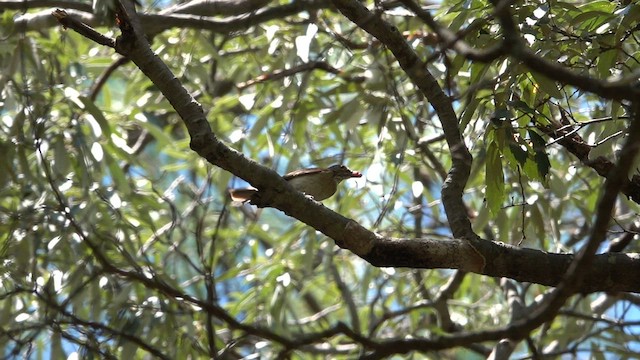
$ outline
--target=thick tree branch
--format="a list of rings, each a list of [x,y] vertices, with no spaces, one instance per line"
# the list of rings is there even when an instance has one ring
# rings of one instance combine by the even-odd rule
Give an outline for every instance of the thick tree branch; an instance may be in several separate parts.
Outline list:
[[[515,247],[511,245],[486,241],[472,241],[471,245],[467,242],[459,240],[425,239],[379,239],[373,244],[372,251],[361,256],[374,265],[384,267],[433,268],[445,268],[466,269],[485,275],[497,277],[506,277],[523,282],[530,282],[544,285],[557,286],[575,255],[568,254],[551,253],[539,250]],[[580,286],[578,292],[609,291],[604,289],[608,288],[636,292],[640,291],[640,260],[640,254],[607,253],[596,256],[594,264],[584,272],[589,282]],[[489,260],[482,270],[473,270],[474,266],[473,260],[477,255]]]

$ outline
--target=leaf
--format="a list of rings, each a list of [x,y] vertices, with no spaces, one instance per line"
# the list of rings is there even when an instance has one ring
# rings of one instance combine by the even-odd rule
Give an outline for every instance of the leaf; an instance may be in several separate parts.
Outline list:
[[[138,347],[136,343],[128,341],[124,341],[124,342],[121,346],[121,351],[120,355],[124,360],[124,358],[133,359],[135,358],[135,354],[137,351]]]
[[[0,189],[4,189],[6,185],[17,177],[16,171],[17,170],[14,160],[8,160],[0,162]],[[15,159],[16,155],[16,148],[13,144],[0,142],[0,152],[5,159]]]
[[[161,151],[164,147],[172,143],[173,141],[169,135],[163,131],[160,127],[155,124],[148,118],[142,114],[138,114],[138,115],[134,117],[136,123],[149,132],[153,136],[156,141],[157,151]]]
[[[471,71],[470,84],[475,84],[483,80],[486,74],[490,67],[486,64],[482,63],[473,63],[471,66]]]
[[[535,238],[539,239],[543,239],[547,238],[545,226],[545,219],[540,209],[542,205],[540,201],[537,203],[529,204],[530,214],[527,225],[527,227],[534,231],[535,234]]]
[[[496,109],[492,118],[492,122],[497,126],[501,125],[503,121],[508,121],[513,117],[512,113],[508,109],[504,107],[501,107]]]
[[[111,134],[111,127],[109,123],[105,117],[103,113],[95,104],[95,103],[85,96],[79,96],[78,98],[82,103],[84,105],[84,109],[90,114],[91,114],[96,121],[99,125],[105,138],[109,138]]]
[[[611,76],[611,69],[613,69],[616,63],[618,53],[618,49],[610,49],[599,55],[597,65],[598,71],[601,77],[605,78]]]
[[[587,11],[583,12],[572,19],[572,24],[581,29],[588,31],[595,29],[613,17],[613,15],[600,11]]]
[[[71,163],[69,158],[70,154],[67,150],[64,142],[64,138],[61,134],[55,137],[55,141],[53,145],[54,162],[52,168],[57,175],[62,176],[66,176],[70,168],[70,163]]]
[[[273,110],[272,106],[267,106],[255,114],[257,121],[253,125],[249,133],[249,137],[253,139],[259,135],[262,131],[262,130],[266,128],[269,121],[272,117],[270,116]]]
[[[515,159],[520,165],[524,165],[527,159],[528,155],[527,151],[523,150],[517,143],[511,142],[513,143],[510,143],[508,148],[511,153]]]
[[[461,117],[460,118],[460,122],[459,129],[461,132],[465,130],[475,112],[477,108],[480,103],[480,99],[476,98],[474,98],[469,102],[468,102]]]
[[[517,101],[507,101],[507,105],[508,105],[522,112],[529,114],[535,114],[535,110],[533,109],[523,101],[519,100],[515,100]]]
[[[501,126],[495,130],[495,139],[494,141],[501,155],[506,146],[506,144],[512,140],[508,138],[509,135],[508,126]]]
[[[493,215],[497,214],[501,206],[505,196],[504,185],[505,185],[504,180],[503,168],[499,150],[497,145],[493,142],[489,144],[487,151],[486,168],[486,192],[485,197],[487,202],[487,206]]]
[[[480,233],[489,222],[489,212],[487,207],[481,207],[478,212],[476,216],[473,220],[473,230]]]
[[[606,0],[598,0],[596,1],[589,1],[579,7],[579,10],[583,12],[591,11],[605,13],[612,13],[616,6],[610,1]]]
[[[536,152],[539,151],[544,151],[544,150],[546,146],[546,141],[535,131],[529,128],[528,133],[530,138],[533,146],[533,148]]]
[[[614,121],[618,120],[619,116],[619,114],[618,113],[621,108],[621,103],[618,101],[612,101],[611,105],[611,109],[610,113],[612,118],[612,121]]]
[[[556,175],[554,172],[553,176],[550,177],[549,186],[553,193],[560,198],[564,198],[568,193],[569,187],[570,187],[570,183],[565,181],[560,177],[562,176]]]
[[[537,72],[531,71],[530,73],[538,85],[538,89],[543,91],[549,95],[557,99],[562,99],[562,94],[558,88],[555,81]]]
[[[541,183],[542,182],[546,187],[548,182],[547,180],[547,176],[551,167],[551,165],[547,154],[543,151],[536,151],[535,155],[534,157]]]
[[[128,178],[121,168],[117,161],[111,154],[108,150],[105,153],[104,161],[106,161],[109,169],[110,173],[111,180],[120,193],[127,194],[131,193],[131,188],[129,184]],[[105,144],[105,149],[110,149],[110,144]]]
[[[51,358],[56,359],[54,358],[61,359],[62,359],[66,357],[66,356],[63,349],[62,342],[62,337],[59,331],[53,331],[53,332],[50,339],[49,338],[50,344],[50,354]]]
[[[601,128],[601,130],[596,137],[594,142],[598,146],[593,147],[589,153],[589,159],[594,159],[600,156],[611,156],[614,150],[614,147],[616,143],[616,139],[620,138],[624,132],[624,122],[620,121],[607,121]]]

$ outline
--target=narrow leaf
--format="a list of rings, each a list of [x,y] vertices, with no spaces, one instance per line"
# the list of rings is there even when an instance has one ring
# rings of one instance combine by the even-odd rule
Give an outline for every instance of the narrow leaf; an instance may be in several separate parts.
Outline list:
[[[504,199],[505,192],[504,191],[504,179],[503,168],[499,150],[497,145],[492,142],[487,149],[486,172],[486,195],[485,193],[488,208],[493,215],[496,215],[500,208]]]

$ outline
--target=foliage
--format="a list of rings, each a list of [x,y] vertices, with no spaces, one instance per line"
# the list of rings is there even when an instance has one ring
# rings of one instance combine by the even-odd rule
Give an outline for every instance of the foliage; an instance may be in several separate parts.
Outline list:
[[[411,358],[480,358],[500,350],[499,341],[446,345],[438,336],[503,327],[533,310],[551,290],[546,286],[446,269],[379,268],[336,246],[333,240],[276,210],[230,205],[226,189],[247,184],[190,151],[190,138],[171,104],[134,64],[122,60],[112,50],[54,24],[51,9],[23,8],[2,2],[0,60],[0,150],[4,153],[0,174],[0,244],[2,259],[0,306],[0,345],[6,358],[71,356],[117,358],[349,358],[398,354]],[[308,1],[309,11],[288,9],[296,4],[270,3],[246,16],[277,8],[281,14],[231,31],[209,30],[188,22],[168,25],[150,36],[153,49],[205,110],[214,134],[234,149],[282,174],[298,168],[343,163],[366,174],[363,180],[347,180],[325,206],[384,236],[403,238],[433,237],[446,241],[451,234],[440,191],[452,161],[438,114],[386,47],[325,2]],[[404,5],[365,4],[397,28],[443,87],[460,121],[459,128],[474,160],[464,197],[474,230],[490,240],[552,252],[577,252],[590,234],[605,179],[548,133],[549,126],[567,127],[592,149],[587,158],[617,161],[631,113],[629,102],[583,90],[531,68],[512,56],[501,56],[486,62],[474,61],[452,47],[443,50],[431,28]],[[531,52],[577,73],[599,79],[636,74],[640,56],[637,30],[640,23],[640,5],[626,1],[521,1],[512,6],[512,16]],[[508,353],[517,358],[560,355],[627,358],[638,352],[638,295],[619,293],[572,296],[558,314],[521,341],[510,342]],[[430,10],[440,25],[458,33],[471,48],[486,49],[498,44],[504,33],[492,3],[478,0],[433,3]],[[637,230],[637,203],[621,196],[607,239],[631,240]],[[407,348],[376,345],[387,340],[413,339],[432,339],[422,349],[407,354]],[[243,16],[221,14],[201,21],[239,23]],[[161,2],[146,1],[141,8],[148,14],[159,13]],[[97,30],[114,38],[118,27],[108,23]],[[624,251],[637,252],[638,243],[630,243]],[[167,18],[185,19],[165,10]],[[78,3],[77,12],[91,10]]]

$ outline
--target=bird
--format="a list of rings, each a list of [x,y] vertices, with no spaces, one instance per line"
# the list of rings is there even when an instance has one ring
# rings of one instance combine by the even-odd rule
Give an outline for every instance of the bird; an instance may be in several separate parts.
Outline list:
[[[296,170],[286,174],[283,177],[293,188],[311,197],[317,201],[321,201],[330,197],[336,193],[338,184],[344,180],[351,178],[358,178],[363,176],[359,171],[353,171],[343,165],[333,165],[327,168],[311,168]],[[243,188],[241,189],[230,189],[229,193],[232,200],[238,202],[244,202],[252,200],[259,190],[253,188]]]

